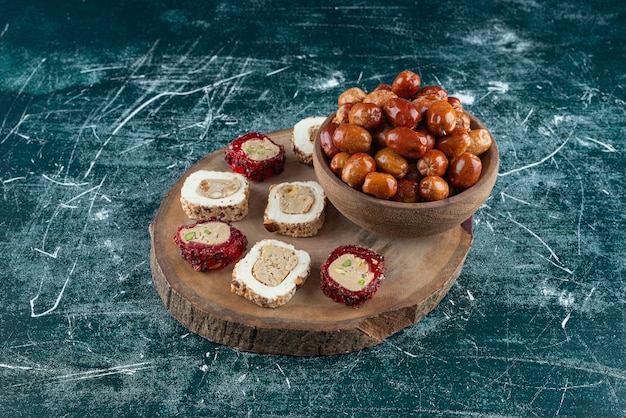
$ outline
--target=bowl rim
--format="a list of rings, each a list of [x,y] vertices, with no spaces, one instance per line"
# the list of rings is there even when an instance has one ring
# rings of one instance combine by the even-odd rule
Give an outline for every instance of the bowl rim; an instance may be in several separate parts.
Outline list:
[[[336,184],[348,193],[353,194],[368,203],[387,206],[391,209],[432,209],[452,205],[457,203],[461,203],[467,200],[471,200],[475,193],[465,193],[472,190],[476,191],[484,187],[488,187],[491,180],[497,177],[499,166],[499,150],[494,136],[487,126],[472,113],[465,111],[470,117],[471,124],[477,127],[475,129],[482,128],[487,130],[492,139],[492,144],[489,150],[479,156],[483,162],[482,156],[488,153],[491,163],[483,169],[478,181],[469,188],[445,199],[434,201],[406,202],[402,202],[386,199],[377,198],[361,191],[353,188],[342,181],[335,173],[331,171],[329,164],[330,160],[322,150],[319,141],[319,135],[322,128],[332,122],[336,112],[328,116],[317,131],[314,142],[314,155],[313,162],[314,166],[318,167],[328,176],[337,180]],[[317,164],[315,161],[321,159],[325,164]]]

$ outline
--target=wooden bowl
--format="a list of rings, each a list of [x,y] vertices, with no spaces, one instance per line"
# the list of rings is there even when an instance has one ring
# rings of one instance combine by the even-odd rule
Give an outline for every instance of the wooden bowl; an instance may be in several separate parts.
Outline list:
[[[498,147],[494,138],[491,148],[480,157],[483,165],[481,176],[477,183],[460,193],[443,200],[430,202],[404,203],[376,198],[350,187],[331,171],[329,165],[330,160],[321,149],[318,136],[315,141],[313,163],[317,179],[323,188],[329,201],[349,220],[368,231],[390,236],[407,237],[431,236],[454,228],[470,218],[489,196],[495,184],[499,165]],[[470,114],[472,129],[487,128],[480,120]],[[322,126],[331,122],[334,115],[330,115]]]

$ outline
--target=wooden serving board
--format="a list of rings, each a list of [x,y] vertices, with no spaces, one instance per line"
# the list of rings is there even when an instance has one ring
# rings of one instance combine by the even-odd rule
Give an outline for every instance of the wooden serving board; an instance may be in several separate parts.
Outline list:
[[[186,171],[167,193],[150,227],[151,241],[151,266],[156,289],[172,316],[191,331],[215,342],[251,352],[309,356],[352,352],[376,345],[392,334],[419,321],[441,301],[459,275],[472,243],[471,227],[462,226],[438,235],[422,238],[392,238],[363,230],[344,217],[328,201],[326,222],[317,236],[308,238],[291,238],[268,232],[263,226],[263,216],[270,184],[298,180],[316,180],[313,168],[298,162],[293,153],[290,142],[292,130],[286,129],[266,134],[273,140],[285,146],[287,157],[284,173],[260,183],[251,182],[249,213],[245,219],[232,224],[248,237],[248,250],[257,241],[267,238],[280,239],[308,252],[312,260],[312,271],[307,281],[287,304],[275,309],[263,308],[230,292],[232,265],[222,271],[196,272],[181,256],[173,238],[179,225],[193,222],[184,214],[179,200],[181,187],[189,174],[199,169],[228,171],[223,149],[213,152]],[[374,298],[358,309],[335,303],[320,291],[320,266],[334,248],[344,244],[357,244],[374,249],[385,257],[385,279]]]

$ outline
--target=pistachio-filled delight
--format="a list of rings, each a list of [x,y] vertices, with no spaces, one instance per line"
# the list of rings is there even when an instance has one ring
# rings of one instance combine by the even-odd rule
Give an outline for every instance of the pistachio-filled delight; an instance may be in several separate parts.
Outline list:
[[[324,294],[339,303],[358,308],[374,296],[384,278],[384,257],[373,250],[356,245],[345,245],[336,248],[321,266],[321,289]]]
[[[277,240],[265,239],[256,243],[244,258],[237,262],[233,270],[231,284],[231,291],[262,307],[277,308],[287,303],[294,295],[297,289],[303,285],[310,273],[311,265],[310,255],[305,251],[297,249],[290,244]]]
[[[313,165],[313,159],[312,157],[315,138],[320,127],[327,117],[312,116],[301,120],[294,125],[291,141],[292,148],[297,160],[304,164],[309,165]]]
[[[226,222],[215,218],[207,220],[202,220],[196,223],[178,226],[174,240],[180,249],[182,258],[186,260],[196,271],[219,270],[231,264],[241,257],[247,246],[247,238],[243,233]]]
[[[324,224],[325,216],[325,194],[320,184],[314,181],[297,181],[271,185],[269,189],[268,202],[264,214],[264,226],[268,231],[295,237],[308,237],[316,235]]]
[[[249,183],[243,175],[229,172],[199,170],[190,174],[186,179],[181,190],[180,200],[184,211],[191,219],[205,219],[216,218],[228,221],[238,221],[244,218],[248,213]]]
[[[231,170],[244,176],[253,181],[261,182],[270,177],[280,174],[284,170],[285,158],[285,152],[283,146],[274,142],[268,137],[262,134],[255,132],[251,132],[234,139],[227,147],[225,153],[225,159]]]

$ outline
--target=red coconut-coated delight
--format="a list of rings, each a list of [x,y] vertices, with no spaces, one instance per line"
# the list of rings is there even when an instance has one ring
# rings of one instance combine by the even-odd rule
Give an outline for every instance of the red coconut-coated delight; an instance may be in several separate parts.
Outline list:
[[[374,296],[384,278],[384,257],[373,250],[356,245],[345,245],[336,248],[321,266],[321,289],[324,294],[339,303],[358,308]]]
[[[186,260],[197,271],[220,270],[239,259],[245,250],[248,242],[246,236],[227,222],[213,218],[195,223],[179,226],[173,241],[179,246],[182,258]]]
[[[262,134],[255,132],[250,132],[239,137],[232,141],[225,150],[225,159],[232,171],[243,175],[247,178],[254,181],[261,182],[268,178],[283,172],[285,161],[285,152],[283,146],[274,142],[268,137]]]

